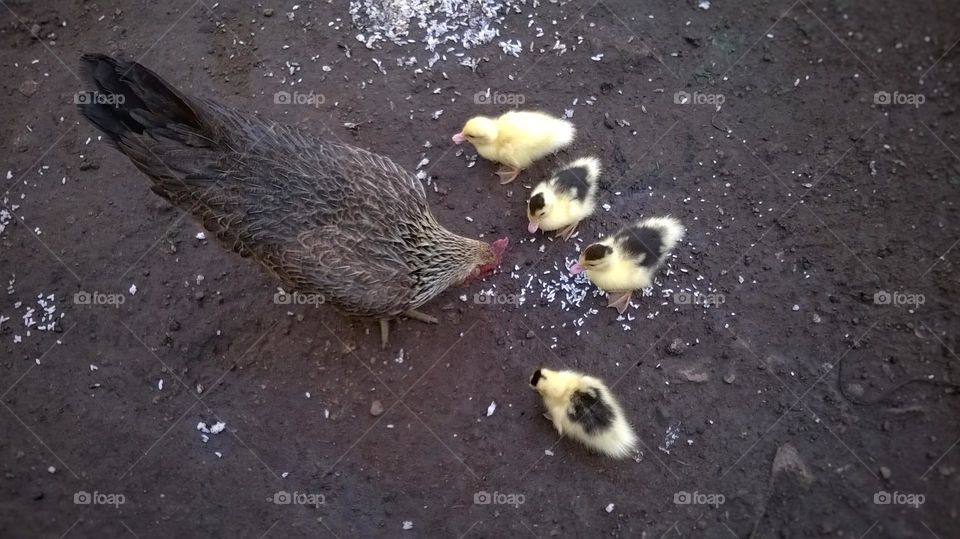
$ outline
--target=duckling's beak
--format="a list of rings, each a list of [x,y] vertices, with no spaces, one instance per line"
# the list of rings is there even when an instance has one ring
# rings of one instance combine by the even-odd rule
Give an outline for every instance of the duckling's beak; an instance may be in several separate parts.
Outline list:
[[[570,268],[569,270],[571,274],[577,274],[581,273],[586,270],[578,263],[580,262],[575,262]]]
[[[536,222],[531,220],[528,225],[528,232],[533,233],[537,232],[537,231],[539,227],[539,223]]]
[[[467,141],[467,139],[465,135],[461,132],[454,135],[453,134],[452,140],[455,144],[459,145]]]

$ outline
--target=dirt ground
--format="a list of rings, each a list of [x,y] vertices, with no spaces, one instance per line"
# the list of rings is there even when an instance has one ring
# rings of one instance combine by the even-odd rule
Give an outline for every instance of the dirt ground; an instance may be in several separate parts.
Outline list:
[[[958,323],[960,145],[957,112],[960,13],[951,2],[715,2],[706,10],[695,0],[640,5],[632,0],[530,1],[502,20],[501,37],[468,54],[485,59],[474,72],[452,54],[429,69],[423,43],[369,49],[357,40],[344,0],[286,3],[4,0],[0,30],[3,100],[0,236],[0,359],[0,537],[317,537],[662,537],[950,537],[958,525],[960,448]],[[381,352],[375,322],[347,319],[329,309],[275,303],[276,282],[260,268],[197,236],[202,228],[149,191],[149,181],[84,123],[74,107],[79,54],[98,51],[139,61],[185,90],[390,156],[413,171],[425,156],[429,198],[440,222],[463,235],[514,240],[502,271],[485,282],[448,291],[423,309],[443,319],[439,328],[401,319]],[[620,321],[602,297],[563,276],[578,248],[638,217],[670,213],[685,222],[688,235],[654,286]],[[523,96],[523,107],[572,114],[580,134],[574,146],[501,187],[488,164],[449,142],[467,117],[505,110],[475,97],[490,88],[493,96]],[[614,462],[555,435],[527,378],[540,365],[584,370],[612,384],[641,440],[637,458]],[[526,233],[526,190],[562,160],[588,154],[604,161],[601,208],[569,243]],[[323,96],[314,107],[274,103],[280,90]],[[521,40],[520,56],[505,55],[497,41]]]

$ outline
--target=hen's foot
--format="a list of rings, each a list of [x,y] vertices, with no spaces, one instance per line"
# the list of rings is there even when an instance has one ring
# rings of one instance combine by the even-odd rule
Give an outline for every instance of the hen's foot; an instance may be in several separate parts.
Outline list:
[[[431,324],[438,324],[439,322],[438,318],[420,312],[414,309],[410,309],[412,310],[405,311],[404,315],[408,318]]]

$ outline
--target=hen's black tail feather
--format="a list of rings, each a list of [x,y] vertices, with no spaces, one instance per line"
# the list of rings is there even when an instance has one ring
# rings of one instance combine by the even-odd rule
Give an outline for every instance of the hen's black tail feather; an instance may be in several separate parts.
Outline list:
[[[115,144],[120,145],[125,138],[134,133],[139,135],[152,129],[181,131],[185,128],[198,134],[205,130],[203,119],[188,98],[166,83],[162,78],[143,66],[135,62],[117,60],[102,54],[84,54],[81,58],[81,71],[83,79],[93,87],[86,92],[79,94],[78,107],[82,115],[104,132]]]

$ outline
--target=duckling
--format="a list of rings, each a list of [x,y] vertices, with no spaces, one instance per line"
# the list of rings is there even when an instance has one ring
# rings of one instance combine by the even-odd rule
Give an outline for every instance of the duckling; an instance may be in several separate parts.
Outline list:
[[[547,413],[558,433],[575,439],[594,450],[614,458],[624,458],[634,451],[637,439],[620,406],[610,391],[601,380],[573,371],[556,371],[540,368],[533,373],[529,384],[543,397]]]
[[[673,217],[651,217],[623,228],[615,234],[587,247],[570,270],[574,274],[586,272],[588,278],[596,285],[607,292],[610,298],[608,306],[615,308],[622,314],[627,308],[633,291],[650,286],[655,272],[678,242],[683,238],[685,230],[681,223]]]
[[[528,230],[532,233],[538,230],[551,231],[563,229],[557,234],[567,240],[572,235],[580,221],[592,214],[595,209],[601,168],[600,161],[594,157],[584,157],[569,163],[554,173],[550,179],[542,182],[535,187],[528,201],[528,215],[529,221]]]
[[[467,121],[461,132],[453,135],[452,140],[457,145],[467,142],[473,144],[479,154],[486,159],[497,162],[503,165],[497,173],[501,179],[501,184],[507,184],[514,180],[522,169],[528,168],[535,161],[573,143],[576,131],[571,122],[553,117],[545,113],[528,111],[510,111],[496,118],[477,116]]]

